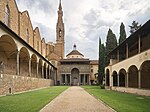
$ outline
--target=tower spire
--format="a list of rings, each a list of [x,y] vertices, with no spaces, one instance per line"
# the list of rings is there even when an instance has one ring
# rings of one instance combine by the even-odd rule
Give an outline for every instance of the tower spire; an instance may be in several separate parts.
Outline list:
[[[61,0],[59,0],[59,10],[62,10]]]
[[[59,0],[58,12],[57,10],[58,14],[58,18],[56,28],[56,40],[57,46],[59,50],[59,53],[61,50],[61,55],[59,56],[64,57],[64,51],[65,37],[65,30],[63,20],[63,13],[62,6],[61,2],[63,1]]]

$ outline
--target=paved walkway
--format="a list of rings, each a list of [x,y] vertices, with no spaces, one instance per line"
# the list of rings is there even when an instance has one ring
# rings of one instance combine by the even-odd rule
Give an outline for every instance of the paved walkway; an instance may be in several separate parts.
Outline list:
[[[57,97],[42,109],[40,112],[112,112],[112,110],[96,99],[88,93],[85,90],[78,86],[74,86],[69,88]]]

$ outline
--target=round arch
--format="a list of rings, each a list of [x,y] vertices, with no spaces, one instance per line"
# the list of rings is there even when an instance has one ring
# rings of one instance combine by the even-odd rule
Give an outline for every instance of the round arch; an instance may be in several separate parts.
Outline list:
[[[50,79],[50,66],[48,64],[47,71],[47,79]]]
[[[33,77],[37,77],[37,57],[34,53],[31,57],[31,76]]]
[[[113,79],[113,86],[118,86],[118,76],[116,71],[114,71],[112,75]]]
[[[47,76],[46,72],[47,74],[47,70],[46,63],[44,63],[44,76],[43,74],[45,80],[47,78],[46,74]]]
[[[36,77],[42,78],[42,66],[43,62],[42,64],[42,59],[39,59],[38,68],[38,76]]]
[[[25,76],[30,76],[29,71],[29,64],[30,56],[28,50],[24,47],[23,46],[20,50],[19,57],[20,63],[20,67],[19,65],[20,69],[20,75]]]
[[[138,70],[136,66],[134,65],[133,65],[129,67],[128,72],[128,85],[129,87],[138,88]]]
[[[141,88],[150,89],[150,60],[143,62],[140,68],[141,72]]]
[[[16,60],[17,62],[17,57],[18,49],[16,44],[13,38],[7,35],[4,35],[0,37],[0,72],[2,72],[6,74],[12,75],[16,75],[17,73],[16,74],[17,65]]]
[[[79,69],[77,68],[73,68],[71,71],[71,77],[72,77],[71,81],[73,84],[74,85],[78,85],[79,83]]]
[[[110,86],[110,72],[108,68],[106,71],[106,77],[105,78],[106,82],[106,86]]]
[[[126,85],[126,81],[127,77],[126,79],[127,74],[126,76],[126,70],[125,69],[121,69],[119,72],[119,86],[121,87],[125,87]]]

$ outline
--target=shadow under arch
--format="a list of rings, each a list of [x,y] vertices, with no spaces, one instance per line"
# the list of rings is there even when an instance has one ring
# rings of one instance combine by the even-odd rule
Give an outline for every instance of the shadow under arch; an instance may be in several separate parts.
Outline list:
[[[128,70],[128,87],[138,88],[138,69],[135,65],[131,65]]]
[[[73,68],[71,71],[71,81],[73,85],[78,85],[79,83],[79,69],[77,68]]]
[[[121,69],[119,72],[119,87],[125,87],[126,85],[127,80],[126,82],[127,79],[126,76],[127,76],[126,71],[125,69]]]
[[[33,77],[37,77],[37,57],[34,53],[31,57],[31,76]]]
[[[118,76],[116,71],[113,71],[112,78],[113,76],[113,86],[118,86]]]
[[[106,71],[105,83],[106,81],[106,86],[110,86],[110,72],[108,68]]]
[[[140,68],[141,76],[141,88],[148,89],[150,89],[150,60],[146,60],[148,61],[144,61],[141,66]]]
[[[17,62],[16,64],[17,60],[17,56],[18,50],[17,45],[13,38],[11,36],[7,35],[2,35],[0,38],[0,72],[3,73],[11,75],[16,75],[17,73]]]
[[[19,72],[20,70],[20,75],[23,76],[30,76],[29,71],[29,62],[30,58],[29,51],[28,52],[27,48],[23,47],[20,49],[19,58],[20,61],[19,66],[20,64],[19,68],[20,66]]]

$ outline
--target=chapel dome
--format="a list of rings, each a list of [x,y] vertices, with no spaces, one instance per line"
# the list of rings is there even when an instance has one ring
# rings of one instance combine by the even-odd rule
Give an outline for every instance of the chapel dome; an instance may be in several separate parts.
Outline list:
[[[68,58],[83,58],[85,56],[77,50],[76,49],[76,45],[74,45],[73,48],[74,48],[70,53],[65,56]]]

